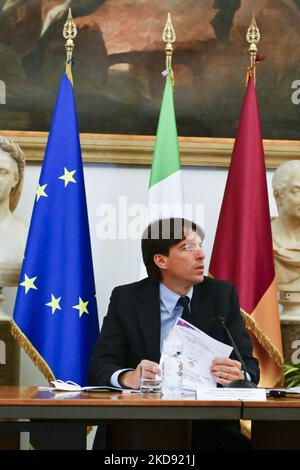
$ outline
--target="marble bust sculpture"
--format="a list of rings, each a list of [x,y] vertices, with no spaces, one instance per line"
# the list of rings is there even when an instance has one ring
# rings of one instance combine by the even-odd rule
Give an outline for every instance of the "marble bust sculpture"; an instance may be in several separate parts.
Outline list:
[[[273,193],[278,209],[278,217],[272,219],[271,225],[272,229],[273,247],[277,285],[279,293],[279,300],[283,307],[283,315],[296,315],[300,317],[300,160],[291,160],[280,165],[273,175],[272,183]]]
[[[14,286],[18,284],[20,271],[23,259],[28,230],[28,225],[13,213],[18,203],[22,189],[25,163],[25,156],[20,147],[9,138],[0,136],[0,287],[10,286]]]

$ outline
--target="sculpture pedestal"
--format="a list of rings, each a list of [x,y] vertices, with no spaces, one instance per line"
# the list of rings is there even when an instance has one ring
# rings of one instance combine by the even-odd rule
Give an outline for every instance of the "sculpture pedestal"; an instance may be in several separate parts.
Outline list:
[[[281,325],[283,348],[283,356],[285,364],[296,364],[300,359],[300,318],[296,319],[281,318]]]
[[[20,363],[20,348],[17,342],[12,335],[10,327],[11,323],[10,317],[2,311],[2,304],[4,297],[2,287],[0,287],[0,385],[19,385]]]
[[[2,320],[0,317],[0,385],[19,385],[20,361],[20,349],[18,344],[11,334],[10,328],[11,320]]]
[[[283,358],[285,364],[297,364],[300,360],[300,292],[292,291],[279,291],[279,302],[282,307],[280,315],[283,349]]]
[[[18,344],[12,335],[10,329],[11,320],[3,319],[1,315],[0,320],[0,385],[19,385],[20,361],[20,349]],[[7,435],[0,433],[0,450],[20,450],[20,437],[18,433]]]
[[[282,306],[282,310],[280,314],[280,320],[300,320],[300,292],[290,291],[279,291],[279,304]]]
[[[11,333],[11,322],[10,317],[3,312],[2,307],[2,302],[4,297],[2,292],[2,288],[0,286],[0,385],[19,385],[20,365],[20,347],[14,338]],[[0,432],[0,450],[20,450],[20,437],[18,433],[16,434],[4,435]]]

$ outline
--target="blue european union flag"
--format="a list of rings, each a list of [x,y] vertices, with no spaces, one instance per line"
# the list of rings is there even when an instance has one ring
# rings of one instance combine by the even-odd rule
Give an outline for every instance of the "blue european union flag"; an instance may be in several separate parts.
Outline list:
[[[71,380],[81,385],[85,385],[87,380],[87,367],[91,350],[99,333],[98,319],[85,189],[76,111],[72,84],[65,73],[61,82],[36,195],[13,317],[12,331],[15,336],[48,380],[58,379]]]

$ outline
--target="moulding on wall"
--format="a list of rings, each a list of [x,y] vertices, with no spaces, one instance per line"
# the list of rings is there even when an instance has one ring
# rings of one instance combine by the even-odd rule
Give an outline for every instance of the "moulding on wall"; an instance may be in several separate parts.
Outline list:
[[[154,136],[95,134],[80,134],[84,162],[132,165],[150,165],[153,153]],[[234,142],[233,138],[203,138],[179,137],[182,164],[192,166],[228,167]],[[0,130],[0,134],[11,137],[14,141],[18,143],[26,154],[28,163],[37,163],[42,161],[48,136],[48,132],[25,132]],[[274,168],[285,161],[293,159],[300,159],[300,141],[276,140],[264,140],[264,145],[267,168]]]

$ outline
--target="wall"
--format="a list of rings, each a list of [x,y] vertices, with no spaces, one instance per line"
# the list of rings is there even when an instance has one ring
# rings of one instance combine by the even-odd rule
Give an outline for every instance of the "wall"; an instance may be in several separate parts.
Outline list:
[[[102,203],[118,204],[118,197],[122,195],[128,197],[128,205],[135,203],[146,204],[149,175],[149,168],[141,167],[131,167],[117,165],[85,164],[84,168],[92,245],[99,314],[101,322],[106,312],[111,291],[114,286],[134,281],[138,278],[140,257],[139,250],[140,245],[138,240],[98,240],[96,231],[100,218],[97,214],[97,209]],[[206,236],[204,247],[206,252],[206,272],[208,267],[222,198],[226,181],[227,169],[203,167],[184,167],[183,172],[183,180],[186,203],[203,204],[204,225]],[[20,202],[16,212],[20,217],[29,222],[40,171],[40,167],[36,165],[28,165],[26,169],[24,188]],[[46,383],[45,379],[22,351],[20,385],[41,385]],[[15,297],[16,289],[12,288],[5,290],[6,299],[4,303],[4,311],[12,313]],[[268,170],[267,175],[268,182],[271,214],[276,215],[276,208],[270,188],[273,170]]]

